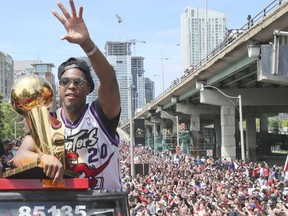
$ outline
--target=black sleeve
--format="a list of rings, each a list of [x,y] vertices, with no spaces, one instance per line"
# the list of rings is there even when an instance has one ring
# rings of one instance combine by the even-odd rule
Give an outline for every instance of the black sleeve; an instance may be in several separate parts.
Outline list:
[[[102,107],[98,99],[93,102],[93,106],[94,106],[100,118],[104,125],[107,129],[110,135],[114,137],[116,133],[116,129],[117,129],[120,117],[121,109],[118,115],[115,118],[111,119],[111,120],[107,118],[102,109]]]

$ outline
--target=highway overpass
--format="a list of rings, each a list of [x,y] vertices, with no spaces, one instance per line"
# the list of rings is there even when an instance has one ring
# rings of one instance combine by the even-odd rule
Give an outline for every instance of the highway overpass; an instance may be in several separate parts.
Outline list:
[[[288,0],[281,1],[276,0],[250,20],[233,35],[229,37],[222,43],[192,70],[187,72],[180,77],[160,95],[156,99],[145,105],[141,111],[135,114],[134,119],[144,119],[150,124],[146,124],[146,135],[152,137],[163,135],[163,131],[171,131],[173,147],[178,144],[174,137],[179,138],[179,130],[177,133],[177,123],[186,125],[186,129],[192,134],[193,140],[190,153],[201,156],[208,150],[212,150],[214,156],[234,159],[239,158],[247,160],[256,160],[257,135],[255,119],[260,118],[260,134],[268,133],[268,117],[287,112],[288,108],[288,53],[287,48],[288,38],[285,33],[288,29]],[[119,127],[129,133],[130,127],[130,119]],[[245,126],[238,124],[241,117],[245,122]],[[254,48],[260,50],[259,54],[254,55]],[[213,136],[212,140],[204,138],[208,132],[208,137]],[[243,135],[241,140],[241,130]],[[203,148],[207,144],[208,148]],[[244,131],[240,129],[244,127]]]

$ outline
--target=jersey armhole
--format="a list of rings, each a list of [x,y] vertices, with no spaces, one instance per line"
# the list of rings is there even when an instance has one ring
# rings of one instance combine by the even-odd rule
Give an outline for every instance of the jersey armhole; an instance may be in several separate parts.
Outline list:
[[[116,130],[119,122],[121,110],[119,113],[115,118],[111,119],[111,120],[107,118],[98,99],[96,99],[93,103],[93,105],[101,120],[111,136],[115,137],[116,133]]]

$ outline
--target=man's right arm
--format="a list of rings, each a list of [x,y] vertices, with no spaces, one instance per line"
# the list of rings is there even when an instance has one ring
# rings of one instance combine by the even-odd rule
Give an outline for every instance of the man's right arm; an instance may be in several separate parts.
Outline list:
[[[35,143],[33,139],[30,135],[27,135],[23,140],[23,141],[16,153],[16,154],[13,161],[15,167],[19,167],[32,162],[36,161],[38,156],[40,152],[37,152]]]
[[[24,138],[24,139],[17,152],[13,160],[13,163],[15,167],[19,167],[32,162],[38,161],[38,158],[39,158],[42,165],[43,169],[43,171],[46,175],[48,177],[52,179],[54,179],[53,180],[52,184],[56,184],[61,181],[63,180],[63,175],[64,169],[63,165],[56,157],[52,155],[42,154],[38,148],[36,146],[35,142],[32,137],[29,135]],[[39,156],[40,154],[41,156],[40,159]]]

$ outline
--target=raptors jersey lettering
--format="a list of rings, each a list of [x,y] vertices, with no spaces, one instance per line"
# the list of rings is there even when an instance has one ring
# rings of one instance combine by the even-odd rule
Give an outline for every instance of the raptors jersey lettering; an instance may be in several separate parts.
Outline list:
[[[68,169],[78,173],[80,177],[87,178],[89,179],[89,188],[99,190],[105,189],[108,190],[122,190],[121,177],[119,163],[119,149],[118,151],[119,138],[117,132],[115,137],[111,137],[100,118],[92,103],[90,103],[85,113],[81,117],[77,124],[73,125],[68,123],[61,108],[57,110],[57,119],[61,121],[65,126],[65,133],[66,167]]]

